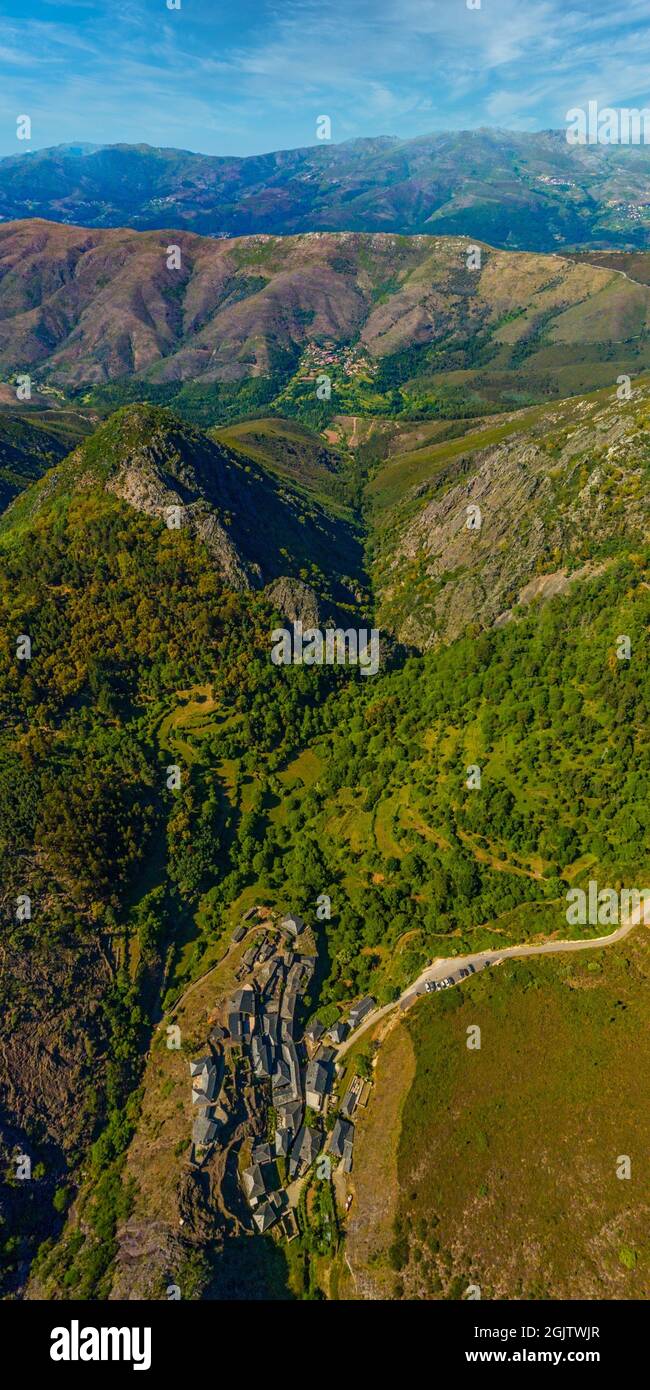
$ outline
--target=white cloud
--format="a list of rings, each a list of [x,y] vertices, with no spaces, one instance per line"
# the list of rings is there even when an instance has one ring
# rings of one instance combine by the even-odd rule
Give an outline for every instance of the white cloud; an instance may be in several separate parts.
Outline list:
[[[63,0],[41,0],[25,18],[0,20],[0,149],[15,149],[15,111],[25,109],[39,116],[35,144],[84,138],[100,142],[123,140],[157,142],[234,153],[313,142],[315,115],[324,110],[334,118],[334,139],[359,134],[393,133],[406,137],[432,127],[495,124],[534,126],[562,125],[566,109],[593,96],[603,104],[640,104],[649,99],[650,15],[648,0],[628,0],[619,13],[604,0],[544,0],[484,0],[480,11],[468,10],[464,0],[285,0],[242,0],[231,8],[209,1],[172,13],[153,0],[78,0],[71,23]]]

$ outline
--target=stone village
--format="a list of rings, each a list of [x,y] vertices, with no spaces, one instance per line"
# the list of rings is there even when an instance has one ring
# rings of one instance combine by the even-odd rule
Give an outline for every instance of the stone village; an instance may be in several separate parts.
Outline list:
[[[191,1163],[199,1169],[220,1145],[229,1142],[236,1105],[244,1098],[247,1119],[238,1157],[238,1180],[248,1205],[252,1231],[264,1233],[277,1224],[279,1237],[291,1240],[299,1233],[296,1210],[303,1181],[315,1164],[317,1177],[329,1178],[337,1169],[336,1188],[348,1211],[353,1195],[348,1191],[344,1200],[345,1178],[352,1171],[356,1109],[367,1102],[371,1081],[354,1074],[341,1097],[338,1091],[346,1069],[336,1054],[342,1043],[376,1007],[369,995],[327,1028],[316,1016],[304,1028],[301,1023],[301,1002],[316,969],[316,949],[312,933],[299,916],[290,913],[276,924],[267,909],[253,906],[231,937],[234,946],[250,935],[253,943],[245,949],[235,976],[240,987],[220,1002],[212,1015],[207,1050],[190,1062],[193,1119]]]

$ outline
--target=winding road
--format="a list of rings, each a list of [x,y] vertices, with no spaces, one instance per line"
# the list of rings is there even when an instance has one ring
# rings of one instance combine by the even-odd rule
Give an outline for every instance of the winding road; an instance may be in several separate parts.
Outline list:
[[[629,920],[607,936],[576,941],[552,941],[537,945],[526,944],[479,952],[461,957],[437,959],[394,1001],[369,1013],[359,1026],[337,1049],[337,1061],[356,1043],[360,1036],[383,1018],[398,1009],[404,1011],[414,1003],[417,998],[426,993],[426,986],[428,982],[451,978],[454,984],[461,983],[459,971],[472,964],[475,972],[485,967],[497,964],[508,958],[517,958],[601,948],[612,945],[621,940],[643,919],[645,925],[650,926],[650,901],[642,901],[630,915]]]
[[[414,982],[405,989],[398,999],[371,1012],[359,1026],[336,1050],[337,1061],[341,1059],[367,1030],[396,1010],[404,1011],[426,992],[426,983],[452,977],[454,984],[461,983],[459,971],[472,963],[475,971],[500,963],[505,959],[604,948],[622,940],[643,918],[644,924],[650,926],[650,900],[633,910],[629,920],[607,936],[573,941],[551,941],[537,945],[526,944],[483,951],[464,956],[437,959],[423,970]],[[236,944],[230,941],[224,954],[206,973],[190,983],[158,1023],[155,1031],[162,1029],[171,1013],[175,1013],[188,996],[221,966]],[[259,924],[252,924],[245,936],[259,929]]]

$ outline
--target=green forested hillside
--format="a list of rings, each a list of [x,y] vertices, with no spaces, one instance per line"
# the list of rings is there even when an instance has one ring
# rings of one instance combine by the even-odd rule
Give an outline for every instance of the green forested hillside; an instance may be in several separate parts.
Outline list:
[[[16,416],[4,415],[0,417],[0,512],[4,511],[14,497],[36,480],[50,467],[64,457],[68,451],[58,432],[54,433],[39,424]]]
[[[0,851],[2,858],[2,992],[5,1116],[0,1136],[4,1166],[16,1145],[29,1145],[39,1182],[29,1189],[32,1219],[25,1221],[24,1187],[9,1181],[0,1205],[8,1289],[38,1240],[57,1228],[93,1139],[93,1170],[105,1178],[106,1208],[101,1219],[101,1250],[92,1256],[88,1296],[110,1260],[118,1165],[135,1114],[131,1097],[166,967],[196,934],[192,913],[216,881],[227,898],[232,846],[241,819],[208,766],[195,768],[180,754],[181,786],[175,794],[167,788],[168,768],[180,758],[162,733],[165,715],[179,705],[179,689],[209,681],[215,731],[235,730],[247,763],[255,768],[272,751],[278,763],[298,749],[320,725],[319,672],[277,667],[268,699],[268,634],[277,617],[263,600],[225,590],[200,542],[140,514],[108,493],[88,489],[60,495],[4,535],[0,568]],[[16,640],[22,633],[31,636],[32,660],[16,661]],[[18,898],[31,898],[31,919],[17,921]]]
[[[239,454],[162,407],[138,404],[119,409],[42,480],[42,484],[18,497],[9,515],[0,520],[0,532],[18,543],[44,508],[41,535],[51,530],[52,516],[66,510],[70,496],[103,490],[128,502],[135,510],[181,529],[205,545],[211,566],[218,570],[226,586],[233,590],[260,589],[268,582],[287,576],[309,584],[329,609],[339,606],[355,609],[364,596],[365,582],[359,524],[345,500],[345,479],[341,476],[338,502],[324,490],[301,485],[303,471],[299,467],[295,478],[284,477],[261,465],[253,455]]]
[[[156,510],[143,510],[137,488],[169,476],[186,487],[212,466],[244,471],[243,506],[256,485],[280,508],[277,472],[265,474],[263,463],[234,458],[156,410],[120,415],[8,511],[0,537],[0,851],[3,863],[2,1012],[6,1020],[0,1078],[6,1108],[0,1139],[5,1167],[16,1145],[28,1145],[38,1167],[28,1222],[17,1182],[7,1182],[0,1210],[6,1291],[23,1286],[25,1264],[45,1237],[39,1268],[54,1295],[104,1296],[110,1290],[116,1228],[131,1199],[121,1179],[124,1152],[137,1123],[142,1063],[154,1020],[219,957],[242,910],[260,900],[304,912],[313,921],[317,895],[331,897],[331,917],[318,925],[319,967],[304,1008],[350,1000],[366,989],[389,1001],[433,956],[571,930],[565,922],[565,889],[593,877],[640,885],[650,873],[648,838],[648,559],[637,530],[618,536],[604,564],[549,601],[516,611],[507,625],[481,630],[480,616],[468,607],[462,637],[421,657],[389,644],[377,677],[337,668],[271,666],[270,633],[279,617],[262,592],[231,587],[200,535],[167,529]],[[86,1194],[82,1220],[61,1236],[66,1210],[80,1186]],[[126,465],[131,484],[119,494],[106,484]],[[17,900],[28,894],[32,917],[17,921]],[[31,637],[31,660],[16,656],[21,634]],[[630,637],[630,660],[616,655],[621,633]],[[203,478],[218,507],[219,473]],[[480,768],[481,788],[467,789],[468,768]],[[232,534],[243,525],[233,506]]]
[[[289,771],[287,789],[279,804],[272,795],[256,836],[261,842],[250,867],[260,883],[307,908],[325,883],[337,910],[326,931],[331,966],[323,997],[340,999],[369,988],[388,998],[444,946],[445,953],[521,939],[541,931],[566,930],[566,885],[593,876],[612,883],[650,874],[649,817],[646,803],[648,690],[644,677],[649,601],[642,554],[616,564],[591,584],[502,630],[467,638],[373,681],[349,683],[335,699],[334,730],[314,745],[312,758],[299,760]],[[618,633],[630,635],[633,655],[629,663],[616,659]],[[470,766],[481,767],[481,790],[465,787]]]

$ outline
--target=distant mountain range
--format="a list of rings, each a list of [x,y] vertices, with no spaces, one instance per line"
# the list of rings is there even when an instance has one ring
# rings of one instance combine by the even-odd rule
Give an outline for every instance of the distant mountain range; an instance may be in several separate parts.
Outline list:
[[[130,226],[139,229],[175,227],[213,236],[348,230],[465,235],[489,241],[492,245],[543,251],[564,247],[643,248],[650,245],[650,151],[644,146],[569,146],[563,130],[527,133],[485,129],[432,134],[405,141],[387,136],[238,158],[212,156],[142,145],[65,145],[0,160],[0,216],[5,220],[35,216],[93,227]]]

